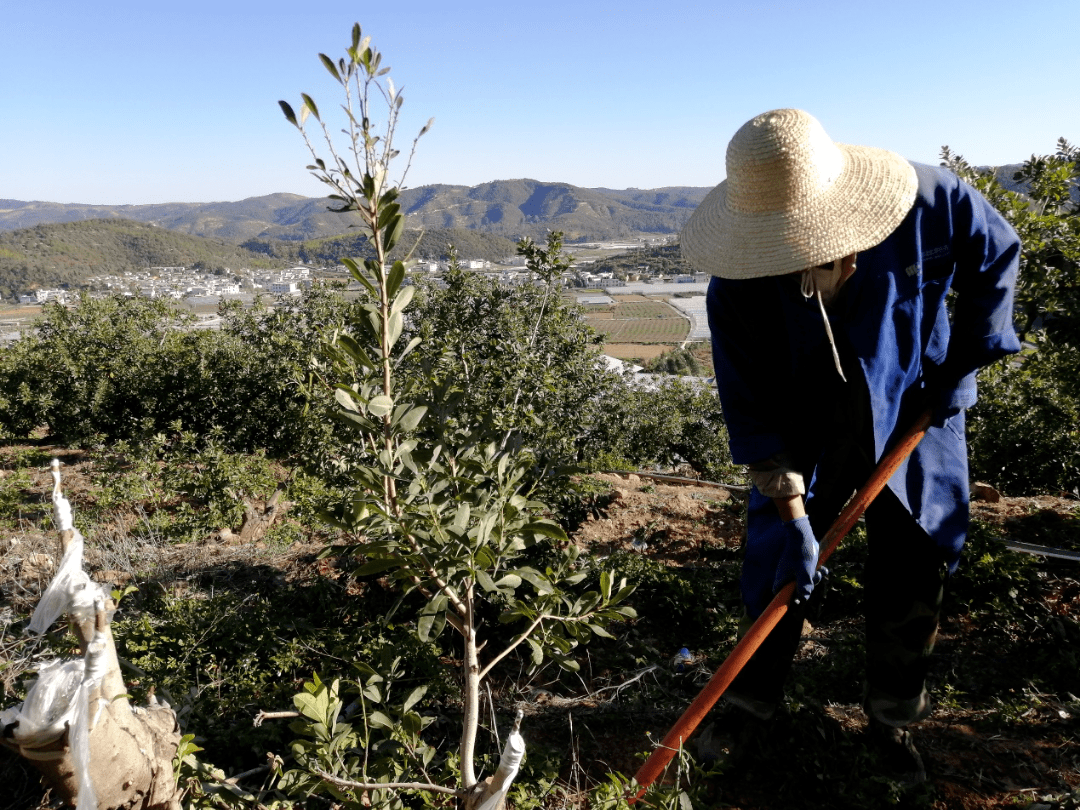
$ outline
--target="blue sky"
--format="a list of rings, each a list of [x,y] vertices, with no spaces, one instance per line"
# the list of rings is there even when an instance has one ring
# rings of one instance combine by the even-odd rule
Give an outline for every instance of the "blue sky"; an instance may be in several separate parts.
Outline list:
[[[892,148],[912,160],[935,163],[943,143],[978,165],[1007,163],[1052,150],[1059,136],[1080,142],[1078,0],[911,0],[899,4],[864,0],[750,0],[475,2],[217,0],[10,1],[0,31],[0,198],[107,204],[235,200],[280,191],[316,196],[324,190],[304,169],[309,157],[298,134],[283,119],[276,101],[298,102],[300,91],[311,94],[324,112],[339,102],[339,90],[319,62],[316,54],[343,55],[353,21],[374,39],[405,98],[399,142],[404,147],[430,116],[436,123],[420,144],[406,185],[466,184],[525,177],[591,187],[711,186],[723,179],[725,143],[743,122],[768,109],[795,105],[814,113],[836,141]]]

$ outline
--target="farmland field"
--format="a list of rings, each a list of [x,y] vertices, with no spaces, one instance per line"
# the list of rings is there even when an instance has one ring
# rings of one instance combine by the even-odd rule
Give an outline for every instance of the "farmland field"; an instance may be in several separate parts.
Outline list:
[[[672,344],[649,344],[627,343],[606,343],[604,347],[604,353],[618,359],[643,364],[659,357],[666,352],[678,347]]]
[[[677,344],[686,339],[690,330],[690,324],[686,317],[664,301],[648,299],[641,296],[633,296],[631,301],[620,301],[620,296],[613,296],[617,302],[612,306],[587,310],[584,315],[586,321],[603,336],[607,344]]]

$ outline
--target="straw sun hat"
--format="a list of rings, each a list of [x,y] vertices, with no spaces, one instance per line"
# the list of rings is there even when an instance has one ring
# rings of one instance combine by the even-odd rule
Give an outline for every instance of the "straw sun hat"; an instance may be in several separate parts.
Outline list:
[[[801,110],[783,109],[764,113],[742,126],[727,145],[727,179],[709,193],[684,227],[680,238],[682,253],[694,269],[729,279],[744,279],[785,274],[826,263],[877,245],[899,225],[914,204],[918,180],[910,163],[892,151],[833,143],[816,118]]]

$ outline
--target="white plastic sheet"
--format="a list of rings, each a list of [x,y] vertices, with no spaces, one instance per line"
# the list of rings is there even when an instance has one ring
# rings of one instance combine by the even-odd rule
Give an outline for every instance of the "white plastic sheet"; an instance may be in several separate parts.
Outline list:
[[[5,725],[17,722],[12,735],[22,749],[31,751],[59,739],[67,730],[78,785],[77,810],[97,810],[97,801],[90,773],[90,732],[103,705],[100,700],[91,719],[90,697],[107,673],[107,635],[99,631],[94,634],[83,659],[65,661],[54,659],[43,664],[21,707],[5,711],[1,718]],[[93,582],[83,568],[84,539],[78,530],[74,529],[70,504],[60,491],[59,461],[52,463],[54,520],[58,530],[73,532],[58,570],[35,609],[27,630],[37,634],[44,633],[61,616],[67,614],[80,621],[91,620],[105,605],[105,593],[101,586]]]
[[[477,810],[495,810],[506,795],[516,776],[525,752],[525,741],[515,727],[508,737],[501,756],[499,765],[492,779],[490,787],[491,792],[481,804]]]
[[[49,744],[62,736],[68,724],[73,721],[79,692],[85,669],[84,662],[78,659],[65,661],[60,659],[53,659],[43,663],[38,670],[38,676],[29,688],[24,702],[11,722],[17,719],[19,725],[14,730],[14,739],[20,746],[34,748]]]
[[[94,583],[83,569],[84,538],[73,525],[70,502],[61,494],[59,487],[59,464],[54,460],[53,465],[54,489],[53,493],[54,521],[59,531],[72,531],[72,536],[56,574],[35,609],[27,630],[32,633],[41,634],[48,630],[56,620],[66,613],[72,613],[79,621],[93,618],[95,604],[104,598],[104,592],[100,585]]]

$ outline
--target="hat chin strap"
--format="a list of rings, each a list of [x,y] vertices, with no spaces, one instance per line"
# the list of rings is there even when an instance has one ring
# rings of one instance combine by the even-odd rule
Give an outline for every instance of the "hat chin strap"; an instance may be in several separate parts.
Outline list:
[[[843,270],[843,259],[838,259],[833,262],[831,268],[814,267],[801,271],[800,290],[805,298],[816,298],[823,321],[836,369],[842,380],[846,382],[831,326],[825,306],[834,299],[844,281]],[[852,272],[856,268],[852,264]]]

